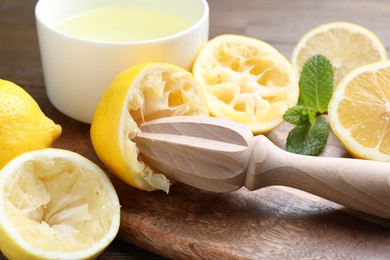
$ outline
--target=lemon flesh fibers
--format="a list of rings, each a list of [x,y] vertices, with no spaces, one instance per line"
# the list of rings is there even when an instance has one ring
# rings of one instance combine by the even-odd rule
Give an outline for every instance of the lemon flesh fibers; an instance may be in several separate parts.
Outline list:
[[[364,65],[379,61],[387,60],[386,50],[380,39],[372,32],[366,28],[353,23],[343,22],[333,22],[318,26],[306,33],[298,42],[293,51],[291,60],[292,64],[299,74],[300,74],[305,62],[312,57],[318,54],[326,56],[332,63],[334,74],[334,81],[335,87],[345,77],[348,72]]]
[[[211,115],[234,120],[247,126],[254,134],[267,133],[283,122],[283,115],[287,109],[293,106],[297,103],[299,93],[298,82],[295,71],[290,63],[285,57],[269,44],[253,38],[237,35],[221,35],[209,41],[196,57],[193,68],[193,74],[204,88],[206,93]]]
[[[340,83],[336,89],[332,98],[329,104],[328,115],[330,125],[333,131],[343,145],[354,157],[359,158],[390,162],[390,61],[384,61],[366,65],[351,71]]]
[[[132,140],[140,130],[138,126],[145,121],[163,117],[193,115],[208,115],[208,111],[206,99],[202,89],[199,84],[188,71],[174,65],[162,63],[146,63],[129,68],[116,77],[104,94],[98,104],[91,126],[91,137],[94,148],[98,156],[109,170],[124,182],[136,188],[143,190],[163,190],[168,192],[171,183],[166,177],[143,162],[136,145]]]
[[[37,149],[50,147],[53,142],[60,136],[62,130],[60,125],[55,124],[52,120],[45,116],[36,102],[26,91],[12,82],[0,79],[0,169],[9,161],[16,156],[25,152]]]
[[[64,150],[48,148],[25,153],[15,158],[0,171],[0,249],[8,259],[69,259],[94,258],[104,250],[117,234],[119,227],[120,213],[119,200],[111,183],[103,171],[87,159],[77,154]]]

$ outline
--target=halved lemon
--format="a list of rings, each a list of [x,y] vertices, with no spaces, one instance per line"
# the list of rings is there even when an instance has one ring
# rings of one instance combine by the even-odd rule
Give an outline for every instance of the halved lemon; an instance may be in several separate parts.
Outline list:
[[[254,134],[265,133],[273,129],[283,122],[283,115],[287,109],[293,106],[297,103],[299,93],[298,82],[295,71],[287,59],[272,46],[262,41],[248,37],[236,35],[221,35],[209,41],[196,57],[193,68],[194,77],[201,83],[205,90],[211,115],[234,120],[247,126]]]
[[[168,192],[170,183],[166,177],[143,162],[136,145],[132,140],[139,131],[139,126],[142,122],[162,117],[190,115],[209,115],[205,96],[202,89],[190,72],[174,65],[162,63],[145,63],[130,68],[118,75],[105,92],[98,104],[91,126],[91,138],[93,146],[98,156],[110,171],[124,182],[136,188],[143,190],[156,190],[160,189]]]
[[[355,157],[359,158],[377,160],[390,162],[390,61],[385,61],[371,64],[361,67],[352,71],[343,79],[335,90],[332,98],[329,104],[328,113],[330,125],[333,131],[347,150]]]
[[[5,256],[10,259],[93,259],[103,251],[115,237],[118,231],[120,222],[120,210],[119,201],[115,190],[106,174],[95,164],[78,154],[66,150],[48,148],[25,153],[14,158],[0,170],[0,249]]]
[[[324,55],[331,61],[334,72],[334,83],[336,87],[342,78],[350,71],[363,65],[387,59],[387,54],[382,42],[375,34],[364,27],[352,23],[344,22],[333,22],[318,26],[306,33],[299,41],[296,45],[293,51],[291,61],[299,76],[306,61],[312,57],[318,54]]]

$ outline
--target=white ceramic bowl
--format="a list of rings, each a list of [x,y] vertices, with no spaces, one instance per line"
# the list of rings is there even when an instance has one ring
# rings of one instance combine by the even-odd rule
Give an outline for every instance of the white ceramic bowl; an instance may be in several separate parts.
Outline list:
[[[37,28],[46,90],[50,101],[60,111],[70,117],[86,123],[90,123],[99,100],[104,91],[117,74],[134,65],[145,62],[163,62],[175,64],[189,70],[198,51],[208,41],[209,19],[209,9],[206,0],[86,0],[39,0],[36,5],[35,10]],[[59,24],[65,19],[73,15],[98,8],[114,7],[130,7],[153,8],[187,19],[191,23],[190,27],[178,33],[161,38],[146,41],[124,42],[113,42],[93,40],[74,36],[64,33],[58,29]]]

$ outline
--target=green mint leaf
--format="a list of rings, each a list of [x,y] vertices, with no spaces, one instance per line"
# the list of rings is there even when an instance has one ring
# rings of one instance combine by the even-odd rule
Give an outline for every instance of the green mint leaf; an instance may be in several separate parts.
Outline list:
[[[317,115],[316,111],[312,110],[313,109],[308,109],[308,115],[309,121],[311,124],[315,124],[314,123],[316,119]]]
[[[300,92],[300,101],[309,108],[317,112],[323,113],[327,112],[328,104],[332,96],[333,92],[333,71],[331,62],[324,56],[320,55],[316,55],[308,60],[304,65],[301,73],[299,82]]]
[[[316,117],[314,124],[309,123],[297,126],[291,130],[287,138],[286,149],[290,152],[299,154],[315,156],[319,155],[325,146],[329,133],[329,127],[325,116],[321,115]]]
[[[287,110],[283,116],[283,119],[288,122],[292,124],[299,125],[306,124],[308,121],[309,120],[307,108],[305,106],[299,105],[295,105],[297,106],[292,107]]]
[[[286,147],[287,151],[295,153],[314,156],[319,155],[325,146],[329,133],[329,126],[326,119],[322,114],[327,112],[328,104],[333,94],[333,72],[332,65],[328,59],[321,55],[316,55],[307,61],[304,66],[300,76],[299,86],[300,90],[298,105],[287,110],[283,117],[285,121],[297,125],[290,132],[287,139]]]

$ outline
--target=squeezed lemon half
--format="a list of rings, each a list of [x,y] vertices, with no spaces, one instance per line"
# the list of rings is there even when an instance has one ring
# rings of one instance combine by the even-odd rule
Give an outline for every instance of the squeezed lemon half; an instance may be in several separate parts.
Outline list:
[[[166,177],[143,162],[136,145],[132,140],[139,131],[139,126],[142,122],[162,117],[190,115],[209,115],[205,96],[201,87],[190,72],[174,65],[163,63],[145,63],[130,68],[118,75],[107,89],[98,104],[91,126],[91,138],[93,146],[98,156],[110,171],[124,182],[136,188],[143,190],[163,190],[168,192],[171,183]]]
[[[0,249],[5,256],[10,259],[92,259],[97,257],[110,243],[115,237],[119,229],[120,217],[120,210],[119,201],[115,190],[106,174],[96,165],[81,155],[66,150],[48,148],[24,153],[16,157],[0,170]]]
[[[194,77],[200,82],[206,93],[211,115],[236,121],[245,125],[255,134],[266,133],[277,127],[283,120],[283,115],[287,109],[293,106],[297,103],[299,92],[298,82],[295,71],[288,60],[272,46],[262,41],[253,38],[237,35],[221,35],[209,41],[196,57],[193,68]]]

